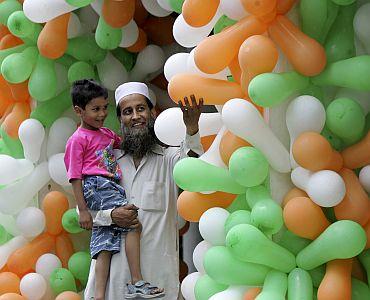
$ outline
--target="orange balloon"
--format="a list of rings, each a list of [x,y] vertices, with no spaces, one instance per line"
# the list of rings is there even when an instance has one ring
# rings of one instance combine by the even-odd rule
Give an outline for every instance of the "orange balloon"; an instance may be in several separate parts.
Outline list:
[[[11,113],[6,117],[1,126],[4,131],[11,137],[13,138],[17,138],[18,136],[18,130],[21,123],[25,120],[29,118],[31,110],[29,102],[19,102],[15,103]]]
[[[350,169],[354,169],[362,167],[366,165],[370,164],[370,132],[368,132],[366,136],[359,142],[349,147],[342,151],[342,155],[344,162],[344,166]]]
[[[2,116],[4,112],[8,107],[10,105],[14,103],[14,101],[13,96],[9,87],[6,80],[5,80],[1,74],[0,75],[0,116]]]
[[[58,191],[50,191],[44,198],[42,204],[43,210],[45,215],[46,223],[46,232],[52,235],[58,235],[63,232],[62,222],[62,218],[64,213],[69,209],[69,205],[67,197],[62,193]]]
[[[217,135],[212,135],[208,136],[205,136],[201,137],[201,143],[203,147],[204,152],[208,150],[212,144],[216,136]]]
[[[241,76],[241,83],[242,89],[246,95],[248,92],[248,87],[251,80],[256,76],[260,74],[270,72],[274,69],[276,64],[278,60],[278,51],[275,45],[270,38],[262,35],[254,35],[245,40],[241,46],[239,50],[238,58],[240,67],[242,71]]]
[[[4,113],[3,111],[1,118],[0,119],[0,124],[2,124],[5,120],[8,115],[12,112],[14,105],[14,103],[10,104],[7,108],[6,106]]]
[[[343,164],[343,160],[341,156],[338,152],[334,151],[330,144],[323,136],[316,132],[304,132],[295,140],[293,144],[292,149],[293,156],[297,163],[304,168],[313,171],[317,171],[327,169],[337,171],[341,169]]]
[[[236,56],[235,56],[228,66],[235,82],[239,84],[240,84],[241,76],[241,71],[242,73],[239,63],[238,55]]]
[[[263,288],[257,287],[253,287],[255,288],[251,288],[244,294],[243,299],[244,300],[252,300],[256,299],[257,296],[261,293],[262,289]]]
[[[365,248],[365,250],[370,248],[370,220],[364,227],[365,232],[367,237],[367,242]]]
[[[355,257],[354,256],[352,263],[352,270],[351,275],[359,280],[363,281],[364,282],[367,284],[367,278],[366,273],[362,265],[359,260]]]
[[[277,3],[277,14],[278,14],[282,15],[287,13],[294,5],[297,1],[298,0],[278,0]]]
[[[10,34],[8,34],[1,38],[0,43],[0,50],[11,48],[19,45],[23,44],[23,41],[19,38],[9,33]]]
[[[135,6],[134,19],[136,23],[140,28],[143,23],[144,23],[149,14],[148,13],[148,12],[143,5],[141,0],[135,0]]]
[[[250,36],[263,33],[267,30],[267,25],[263,23],[253,16],[247,16],[232,26],[215,35],[210,36],[203,40],[196,48],[194,55],[195,63],[200,70],[206,73],[212,74],[220,72],[227,67],[238,54],[239,49],[243,42]]]
[[[188,97],[192,94],[194,94],[196,98],[203,98],[205,104],[218,105],[222,105],[232,98],[243,98],[244,94],[239,84],[223,80],[203,77],[195,74],[178,74],[173,76],[168,85],[168,93],[172,100],[177,103],[181,100],[183,100],[185,96]]]
[[[26,300],[28,299],[18,294],[14,293],[7,293],[0,296],[0,300]]]
[[[61,293],[54,299],[57,300],[80,300],[82,299],[80,295],[74,292],[70,291],[66,291]]]
[[[68,233],[65,232],[56,237],[56,255],[58,256],[62,263],[63,268],[68,268],[68,261],[70,258],[74,253],[74,249],[73,244],[70,238]]]
[[[7,261],[7,265],[10,271],[22,277],[24,275],[34,270],[36,262],[40,256],[44,254],[49,253],[54,250],[55,244],[55,238],[47,233],[42,233],[37,237],[33,240],[17,250],[11,254]]]
[[[242,147],[251,146],[248,142],[241,138],[240,138],[229,131],[226,131],[223,136],[220,143],[219,149],[221,158],[226,165],[228,165],[231,156],[234,152],[236,150]]]
[[[52,59],[56,59],[64,55],[67,48],[68,42],[68,25],[70,17],[70,13],[66,13],[55,18],[47,22],[39,35],[38,39],[37,44],[40,54],[47,58]]]
[[[304,191],[296,187],[294,187],[285,195],[282,201],[281,207],[282,206],[284,208],[288,202],[292,199],[296,197],[308,197],[307,193]]]
[[[19,277],[15,274],[11,272],[2,272],[4,273],[0,273],[0,295],[2,295],[8,293],[20,293],[19,284],[20,286],[20,281]]]
[[[317,238],[330,224],[330,223],[326,218],[320,206],[314,203],[310,198],[306,197],[295,197],[290,200],[285,206],[283,212],[283,216],[286,227],[292,232],[297,235],[301,237],[313,240]]]
[[[0,24],[0,39],[1,39],[8,34],[10,34],[10,32],[8,28],[6,28],[8,27],[2,24]]]
[[[246,11],[262,20],[267,21],[271,21],[276,15],[276,10],[277,0],[261,0],[257,1],[253,0],[240,0],[243,5]]]
[[[287,18],[284,16],[280,15],[270,24],[268,31],[270,36],[275,43],[277,43],[287,57],[289,61],[293,66],[296,71],[306,76],[314,76],[322,72],[326,64],[326,56],[324,48],[315,40],[307,36],[301,31]]]
[[[162,46],[171,44],[175,42],[172,32],[172,30],[175,19],[173,16],[162,17],[158,17],[150,16],[145,22],[142,26],[142,28],[146,33],[149,39],[157,45]]]
[[[370,220],[370,203],[369,198],[367,194],[364,190],[358,178],[355,173],[351,169],[343,168],[339,173],[345,182],[346,192],[344,199],[337,205],[334,208],[335,215],[338,220],[351,220],[356,222],[363,226]]]
[[[25,81],[21,83],[15,84],[14,84],[7,82],[7,84],[9,87],[13,96],[14,100],[21,102],[27,101],[30,97],[28,89],[28,80]]]
[[[326,272],[324,277],[318,289],[317,298],[321,300],[346,300],[351,299],[351,287],[352,289],[351,281],[352,259],[345,259],[341,260],[337,260],[329,261],[326,266]]]
[[[139,33],[138,40],[131,46],[126,48],[127,51],[135,53],[139,52],[144,49],[147,45],[147,36],[144,30],[140,28],[139,29]]]
[[[182,14],[186,23],[193,27],[201,27],[209,23],[215,15],[220,3],[220,0],[185,0],[182,7]]]
[[[210,194],[204,194],[193,192],[183,191],[179,196],[177,202],[177,207],[179,215],[186,220],[192,222],[199,222],[200,217],[204,212],[210,208],[215,207],[227,208],[233,201],[237,195],[221,192],[217,192]]]
[[[135,0],[126,0],[122,1],[108,0],[104,0],[102,8],[102,14],[106,23],[114,28],[120,28],[126,25],[133,19],[135,10]]]

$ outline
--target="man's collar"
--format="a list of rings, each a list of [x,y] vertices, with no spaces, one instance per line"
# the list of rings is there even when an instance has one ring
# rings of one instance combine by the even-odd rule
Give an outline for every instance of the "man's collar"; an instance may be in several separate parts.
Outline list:
[[[155,144],[152,150],[150,151],[156,154],[161,155],[163,156],[164,154],[164,148],[158,144]],[[121,159],[124,155],[125,157],[125,153],[121,150],[121,154],[117,157],[117,160]]]

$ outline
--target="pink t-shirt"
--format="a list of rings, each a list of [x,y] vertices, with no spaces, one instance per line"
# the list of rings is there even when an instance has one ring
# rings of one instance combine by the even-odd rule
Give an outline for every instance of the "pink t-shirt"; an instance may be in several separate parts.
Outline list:
[[[99,175],[112,178],[119,181],[123,175],[114,155],[113,149],[116,149],[120,147],[121,139],[118,135],[109,129],[103,127],[97,130],[91,130],[79,127],[69,139],[66,146],[64,161],[66,166],[68,179],[82,179],[86,175]]]

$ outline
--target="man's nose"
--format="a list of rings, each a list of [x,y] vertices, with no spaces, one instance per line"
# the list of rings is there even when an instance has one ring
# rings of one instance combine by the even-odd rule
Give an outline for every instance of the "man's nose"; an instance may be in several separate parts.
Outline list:
[[[132,118],[133,119],[135,120],[136,119],[140,118],[140,116],[138,112],[137,111],[133,111]]]

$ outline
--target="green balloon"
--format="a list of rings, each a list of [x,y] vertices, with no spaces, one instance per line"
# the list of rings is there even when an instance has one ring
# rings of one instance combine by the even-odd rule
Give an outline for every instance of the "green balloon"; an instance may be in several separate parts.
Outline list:
[[[359,255],[359,259],[362,265],[366,271],[367,274],[368,284],[370,287],[370,249],[368,249]]]
[[[332,0],[333,2],[339,5],[345,5],[343,6],[348,5],[349,5],[357,1],[355,0]]]
[[[245,192],[245,188],[237,183],[231,176],[228,171],[222,168],[214,166],[199,159],[189,157],[181,160],[175,165],[173,173],[174,179],[176,183],[181,189],[194,192],[211,191],[221,191],[236,194],[241,194]]]
[[[28,85],[30,95],[35,99],[39,101],[45,101],[50,99],[56,96],[57,88],[57,78],[55,68],[55,62],[52,60],[46,58],[39,54],[34,70],[31,75]]]
[[[10,152],[9,155],[13,157],[18,159],[20,158],[24,158],[24,155],[22,143],[20,142],[19,138],[13,139],[15,138],[10,137],[1,127],[0,132],[1,137],[6,149]]]
[[[284,248],[268,239],[262,232],[252,225],[246,224],[241,224],[233,227],[228,233],[226,237],[226,246],[230,249],[232,254],[238,259],[245,262],[249,262],[264,265],[283,272],[290,272],[296,265],[295,258],[293,254]]]
[[[67,54],[65,54],[54,61],[56,61],[56,62],[68,68],[69,69],[76,61],[77,63],[76,59],[71,56]]]
[[[26,44],[35,45],[37,42],[38,37],[43,27],[39,24],[31,22],[25,15],[23,11],[16,11],[9,16],[8,20],[7,25],[11,33],[16,36],[22,39]]]
[[[135,64],[136,63],[137,53],[132,53],[123,48],[119,47],[115,49],[111,51],[111,52],[115,58],[117,58],[122,64],[128,72],[131,71]]]
[[[70,233],[74,234],[79,233],[84,231],[84,229],[80,227],[79,222],[79,217],[76,211],[77,210],[73,208],[68,210],[63,214],[62,221],[62,225],[65,230]]]
[[[68,269],[62,268],[56,268],[51,274],[49,280],[50,285],[54,293],[57,295],[65,291],[72,291],[77,292],[76,283],[75,285],[75,280],[72,274]]]
[[[89,78],[95,78],[95,73],[94,69],[91,65],[87,63],[82,61],[79,61],[73,64],[72,64],[68,70],[68,80],[71,85],[74,81]]]
[[[19,53],[26,49],[27,47],[27,45],[23,45],[25,44],[14,47],[8,49],[0,50],[0,63],[1,65],[5,58],[6,58],[10,55],[15,53]]]
[[[290,272],[288,278],[288,300],[312,300],[313,296],[313,285],[312,280],[310,274],[306,271],[300,268],[296,268]]]
[[[215,281],[210,277],[206,274],[202,276],[197,280],[197,281],[194,288],[195,294],[197,300],[207,300],[214,295],[227,289],[228,285],[221,284]]]
[[[22,11],[22,5],[16,0],[6,0],[0,3],[0,23],[6,26],[7,26],[8,19],[10,15],[14,12],[18,11]]]
[[[359,300],[370,299],[370,290],[368,285],[367,285],[363,282],[357,279],[352,277],[352,281],[351,279],[352,285],[352,295],[351,299],[354,300]]]
[[[318,237],[298,254],[296,258],[298,267],[302,268],[306,270],[310,270],[323,264],[331,260],[338,259],[345,259],[354,257],[360,253],[364,249],[367,240],[365,231],[358,223],[348,220],[341,220],[332,224]]]
[[[256,186],[262,183],[266,178],[268,174],[269,170],[269,166],[268,162],[262,153],[257,149],[253,147],[241,147],[235,151],[231,156],[229,162],[229,170],[231,175],[237,183],[243,186],[247,187],[251,187]]]
[[[77,252],[73,254],[70,258],[68,262],[68,268],[71,272],[75,278],[79,280],[83,286],[86,286],[88,278],[91,260],[91,257],[89,253],[80,251],[82,252]]]
[[[72,106],[72,102],[69,89],[67,89],[57,96],[49,100],[42,102],[38,102],[37,106],[31,113],[31,118],[39,120],[45,127],[49,128],[54,122],[57,119],[63,114],[65,110]]]
[[[288,281],[287,276],[285,273],[275,270],[271,270],[267,275],[265,280],[264,283],[262,291],[256,298],[256,300],[285,300],[286,298],[285,296],[287,292],[288,285]]]
[[[358,102],[348,98],[338,98],[329,105],[326,110],[326,123],[329,129],[335,134],[343,140],[347,144],[352,144],[358,141],[362,138],[364,132],[365,122],[365,117],[364,112],[362,108],[358,103]]]
[[[311,241],[307,239],[305,239],[296,235],[290,231],[285,229],[278,240],[276,241],[279,245],[283,247],[295,255],[296,255],[304,248],[309,245]]]
[[[232,213],[239,210],[246,210],[250,211],[250,208],[246,200],[246,198],[245,194],[240,194],[234,199],[230,206],[229,206],[225,209],[230,213]]]
[[[366,91],[370,91],[370,82],[368,79],[370,75],[370,55],[363,55],[335,62],[331,64],[327,65],[326,69],[322,73],[315,77],[311,78],[313,84],[320,86],[336,86],[349,88],[357,90]]]
[[[323,102],[324,96],[324,92],[322,87],[319,87],[315,85],[311,84],[310,84],[306,87],[308,88],[303,89],[302,92],[303,95],[310,95],[316,98],[322,102]]]
[[[168,0],[168,4],[169,3],[171,7],[176,13],[181,14],[182,10],[182,7],[185,0]]]
[[[251,224],[251,215],[249,211],[245,210],[239,210],[230,214],[226,220],[225,225],[225,231],[226,235],[228,233],[230,229],[237,225],[242,224]]]
[[[249,85],[248,90],[249,95],[253,102],[263,107],[271,107],[279,104],[287,100],[291,96],[295,94],[299,94],[302,90],[308,87],[309,83],[309,78],[299,74],[296,72],[288,72],[286,73],[265,73],[258,75],[252,79]]]
[[[1,72],[3,76],[8,82],[13,83],[20,83],[26,81],[30,76],[37,61],[38,51],[37,47],[28,47],[21,53],[16,53],[12,54],[5,58],[1,66]]]
[[[322,265],[308,271],[311,277],[313,282],[313,286],[316,288],[318,288],[320,285],[326,273],[326,265]]]
[[[368,113],[365,120],[365,128],[364,132],[368,132],[370,129],[370,113]]]
[[[213,32],[214,30],[214,34],[216,34],[220,32],[225,28],[229,27],[237,23],[237,21],[229,18],[225,15],[223,15],[217,22],[214,27]]]
[[[228,285],[262,285],[267,273],[269,272],[270,268],[262,265],[238,260],[226,246],[214,246],[207,251],[204,257],[204,267],[208,275],[213,278],[216,282]]]
[[[67,3],[73,6],[78,7],[84,7],[89,5],[93,2],[95,1],[93,0],[66,0]]]
[[[325,137],[326,139],[331,145],[335,150],[340,151],[343,149],[343,141],[336,135],[328,129],[327,125],[326,125],[321,133],[321,135]]]
[[[6,244],[5,243],[13,238],[13,236],[7,232],[5,228],[0,224],[0,245]]]
[[[100,17],[99,20],[95,34],[95,38],[96,42],[100,48],[110,50],[117,48],[121,42],[122,38],[122,32],[121,28],[114,28],[112,27],[106,23],[103,17]]]
[[[97,44],[94,37],[95,36],[81,36],[74,38],[68,40],[68,46],[66,52],[69,55],[80,61],[84,61],[92,65],[94,65],[104,60],[107,53],[107,51],[100,48]]]

